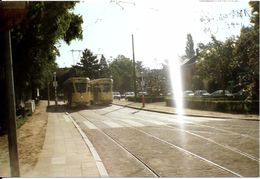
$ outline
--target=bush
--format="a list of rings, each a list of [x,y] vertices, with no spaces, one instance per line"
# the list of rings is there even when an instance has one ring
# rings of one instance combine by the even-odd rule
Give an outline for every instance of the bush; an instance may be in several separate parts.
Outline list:
[[[202,110],[217,111],[221,112],[238,113],[259,113],[259,101],[253,101],[237,100],[233,100],[229,98],[210,98],[193,97],[189,98],[185,98],[184,101],[184,107],[186,108]],[[175,106],[174,102],[172,98],[166,98],[166,105],[169,106]]]
[[[21,116],[17,118],[16,123],[16,128],[18,129],[27,121],[27,117],[25,116],[26,117]]]
[[[163,96],[146,96],[144,97],[145,103],[162,102],[165,101],[165,97]],[[142,98],[143,97],[139,96],[136,98],[136,102],[142,102]],[[135,97],[128,97],[128,101],[133,101],[133,102],[135,101]]]

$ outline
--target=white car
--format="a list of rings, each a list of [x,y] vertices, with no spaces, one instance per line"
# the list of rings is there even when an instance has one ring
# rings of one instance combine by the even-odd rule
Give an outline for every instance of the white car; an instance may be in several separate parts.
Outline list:
[[[126,92],[125,95],[126,100],[128,97],[134,97],[135,95],[135,93],[133,92]]]
[[[194,96],[194,95],[193,91],[189,90],[187,90],[183,92],[183,96],[185,97],[190,96]]]
[[[120,92],[113,92],[113,99],[119,99],[119,101],[121,97]]]
[[[225,94],[223,95],[223,90],[218,90],[216,91],[212,93],[211,92],[211,96],[233,96],[234,95],[227,90],[225,90]]]
[[[149,94],[146,92],[138,92],[137,96],[143,96],[141,95],[147,96]]]
[[[195,90],[194,96],[210,96],[210,92],[209,94],[206,90],[197,90],[196,92]]]

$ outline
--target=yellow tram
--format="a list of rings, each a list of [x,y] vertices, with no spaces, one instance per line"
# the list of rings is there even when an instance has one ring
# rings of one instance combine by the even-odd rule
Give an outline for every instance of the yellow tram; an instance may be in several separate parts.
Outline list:
[[[92,93],[93,95],[93,100],[92,98],[93,104],[102,105],[107,105],[112,103],[113,99],[112,90],[112,86],[113,82],[112,79],[108,78],[102,78],[98,79],[95,79],[90,81],[91,85],[93,89]]]
[[[73,107],[77,106],[82,105],[86,106],[95,104],[98,105],[107,105],[111,104],[113,99],[112,94],[112,92],[113,80],[109,78],[103,78],[91,80],[89,78],[85,77],[73,77],[68,79],[65,83],[65,91],[67,92],[68,104],[69,106]]]

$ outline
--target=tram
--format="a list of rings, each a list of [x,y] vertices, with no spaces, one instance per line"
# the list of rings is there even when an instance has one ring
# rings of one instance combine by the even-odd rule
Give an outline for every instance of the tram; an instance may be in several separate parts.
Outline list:
[[[79,106],[100,105],[107,105],[111,104],[113,99],[112,96],[112,92],[113,80],[109,78],[103,78],[91,80],[89,78],[85,77],[72,77],[67,80],[64,84],[66,93],[68,100],[68,105],[72,107]]]
[[[112,103],[113,99],[112,90],[112,86],[113,82],[112,79],[108,78],[102,78],[98,79],[95,79],[90,81],[91,85],[93,89],[92,94],[93,96],[92,100],[92,104],[101,105],[107,105]]]

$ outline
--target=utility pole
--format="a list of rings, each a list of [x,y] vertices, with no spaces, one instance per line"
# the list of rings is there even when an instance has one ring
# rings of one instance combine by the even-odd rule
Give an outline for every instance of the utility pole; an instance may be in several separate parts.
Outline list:
[[[144,85],[145,85],[143,77],[143,72],[141,72],[142,77],[141,75],[142,79],[141,83],[142,91],[142,106],[144,109],[145,105],[144,92]]]
[[[0,32],[3,32],[4,54],[5,78],[6,84],[7,108],[8,132],[8,141],[9,153],[10,165],[11,177],[20,177],[19,165],[19,161],[17,144],[16,123],[16,109],[15,96],[14,83],[12,58],[11,39],[11,29],[20,23],[26,17],[28,9],[28,3],[20,1],[21,2],[2,2],[1,0],[0,7]]]
[[[50,83],[48,79],[47,84],[47,88],[48,102],[48,108],[50,105]]]
[[[8,103],[7,106],[8,112],[7,116],[8,122],[8,138],[9,154],[10,162],[11,176],[14,177],[18,177],[20,176],[19,167],[19,162],[17,144],[16,123],[16,111],[15,94],[14,90],[13,69],[12,60],[11,43],[11,39],[10,30],[4,32],[4,40],[6,45],[5,52],[5,59],[6,81],[6,85],[7,99]]]
[[[134,37],[132,33],[132,44],[133,58],[133,75],[134,85],[135,99],[135,103],[137,100],[137,93],[136,80],[136,76],[135,61],[134,46]]]

